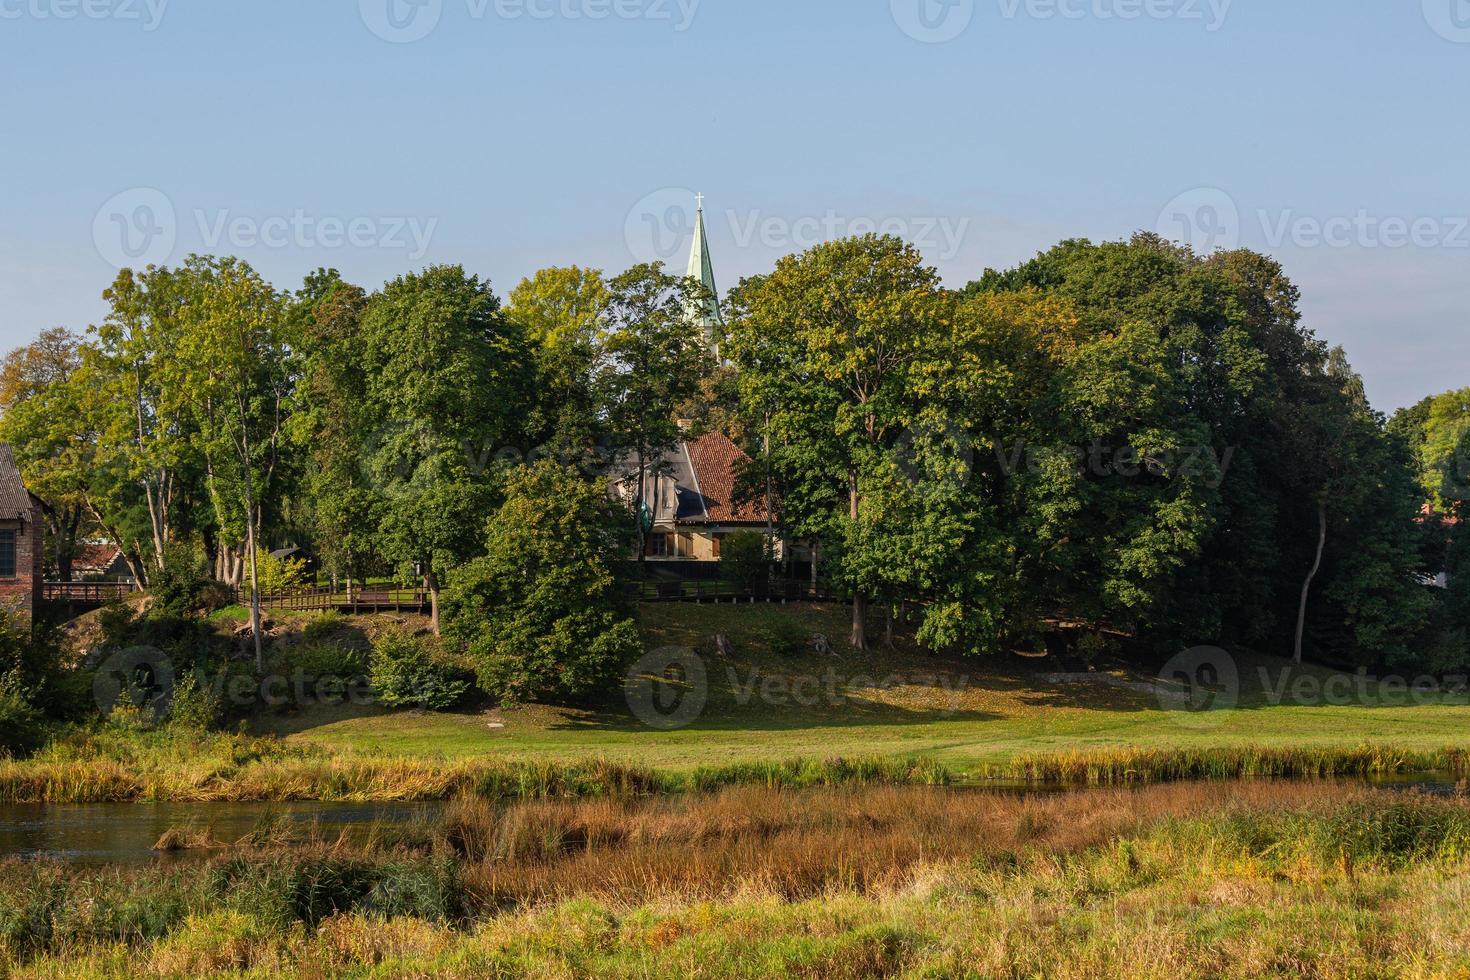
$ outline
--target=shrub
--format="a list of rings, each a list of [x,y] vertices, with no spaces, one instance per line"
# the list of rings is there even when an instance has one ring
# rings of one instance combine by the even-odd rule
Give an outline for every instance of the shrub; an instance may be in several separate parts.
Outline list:
[[[299,588],[307,584],[306,563],[301,559],[283,559],[267,552],[259,552],[256,559],[256,580],[262,594],[280,593]]]
[[[211,869],[208,885],[219,901],[282,928],[296,921],[313,928],[335,914],[359,912],[384,918],[407,917],[443,921],[459,921],[465,913],[465,898],[456,863],[450,860],[409,860],[378,863],[364,858],[289,854],[265,860],[242,858],[228,860]]]
[[[727,535],[721,543],[720,562],[721,575],[742,589],[753,590],[768,582],[770,556],[765,535],[752,531],[739,531]]]
[[[314,617],[306,623],[302,631],[302,640],[309,644],[330,641],[343,642],[351,629],[351,624],[347,617],[335,611],[330,611]]]
[[[371,656],[371,686],[381,703],[390,708],[415,708],[427,710],[443,710],[454,706],[463,698],[470,685],[468,672],[445,657],[436,645],[401,631],[389,631],[380,636],[374,644]]]
[[[354,682],[367,678],[369,671],[368,657],[361,651],[342,642],[319,639],[296,646],[281,654],[272,665],[275,672],[290,679],[289,696],[293,704],[300,706],[300,695],[332,703],[342,703]],[[311,636],[312,632],[309,628],[304,636]]]
[[[121,647],[127,644],[136,618],[135,611],[122,597],[115,597],[107,602],[98,612],[98,624],[102,634],[103,645],[107,647]]]
[[[220,722],[222,707],[218,693],[195,673],[189,673],[175,687],[169,709],[169,723],[171,727],[200,732],[208,731]]]
[[[41,719],[39,712],[31,705],[29,696],[22,683],[18,671],[13,670],[0,676],[0,754],[19,754],[35,748],[40,741]]]
[[[548,461],[516,470],[508,481],[506,501],[489,522],[485,555],[451,573],[445,596],[449,634],[463,643],[476,667],[481,688],[504,701],[575,700],[607,687],[640,647],[639,635],[612,573],[623,549],[622,515],[600,486],[583,478],[577,471]]]
[[[211,582],[203,553],[192,545],[185,543],[173,543],[165,546],[162,567],[154,572],[148,590],[154,599],[149,613],[184,617],[199,610],[204,591]]]
[[[781,616],[772,618],[757,627],[754,632],[757,640],[774,656],[791,658],[800,657],[806,653],[811,637],[808,631],[798,623],[787,617]]]
[[[149,730],[154,727],[155,715],[150,709],[136,705],[128,688],[124,685],[112,707],[107,719],[109,725],[120,730],[133,732]]]

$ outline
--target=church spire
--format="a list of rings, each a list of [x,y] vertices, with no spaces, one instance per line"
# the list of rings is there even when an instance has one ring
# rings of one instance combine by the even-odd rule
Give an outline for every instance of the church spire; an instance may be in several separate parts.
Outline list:
[[[703,328],[709,336],[711,348],[715,346],[716,329],[722,324],[718,295],[708,243],[703,214],[703,194],[696,194],[697,210],[692,248],[687,276],[698,281],[708,290],[710,295],[706,302],[697,305],[689,311],[690,321]]]

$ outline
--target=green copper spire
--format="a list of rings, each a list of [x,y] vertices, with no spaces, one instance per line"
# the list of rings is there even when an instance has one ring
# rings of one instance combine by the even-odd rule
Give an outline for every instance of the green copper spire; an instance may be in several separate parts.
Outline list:
[[[707,303],[699,305],[688,312],[691,322],[704,328],[709,335],[712,348],[716,330],[722,323],[717,290],[704,222],[702,205],[703,195],[699,194],[697,198],[697,211],[693,243],[687,275],[699,281],[711,294]]]

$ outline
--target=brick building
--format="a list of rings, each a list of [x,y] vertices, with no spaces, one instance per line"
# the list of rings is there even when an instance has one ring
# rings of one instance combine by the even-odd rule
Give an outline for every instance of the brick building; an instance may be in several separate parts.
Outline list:
[[[15,462],[11,447],[0,442],[0,603],[12,609],[27,619],[31,619],[41,598],[43,575],[43,503],[27,490]]]

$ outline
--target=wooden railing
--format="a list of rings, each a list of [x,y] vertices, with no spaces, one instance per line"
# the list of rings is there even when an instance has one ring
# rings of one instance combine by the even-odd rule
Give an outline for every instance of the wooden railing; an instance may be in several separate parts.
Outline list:
[[[101,605],[113,600],[130,594],[136,590],[132,583],[107,582],[44,582],[42,586],[42,601]]]
[[[394,588],[377,586],[357,588],[351,590],[324,588],[302,588],[262,594],[261,603],[263,608],[287,611],[316,612],[336,611],[347,612],[421,612],[429,608],[429,594],[423,588]],[[240,594],[241,604],[249,604],[249,594],[247,589]]]

